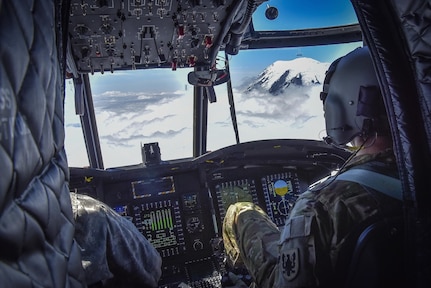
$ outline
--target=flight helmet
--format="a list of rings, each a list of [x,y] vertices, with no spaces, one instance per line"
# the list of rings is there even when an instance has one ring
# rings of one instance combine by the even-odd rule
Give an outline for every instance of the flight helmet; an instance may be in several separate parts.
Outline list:
[[[369,51],[367,47],[356,49],[345,56],[338,59],[332,63],[327,71],[323,87],[320,97],[323,102],[327,137],[323,139],[328,143],[343,146],[352,141],[355,136],[362,136],[364,139],[370,136],[386,134],[390,131],[382,96],[377,78]]]

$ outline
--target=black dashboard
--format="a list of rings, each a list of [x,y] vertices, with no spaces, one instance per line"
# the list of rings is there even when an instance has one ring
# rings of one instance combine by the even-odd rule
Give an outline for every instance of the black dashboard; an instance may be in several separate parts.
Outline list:
[[[101,170],[82,168],[70,168],[71,175],[70,186],[71,192],[86,194],[95,197],[107,204],[120,214],[132,221],[138,229],[152,244],[159,252],[163,260],[163,269],[160,287],[222,287],[222,277],[230,268],[226,266],[221,235],[222,224],[228,205],[241,201],[253,202],[265,210],[278,227],[282,227],[288,212],[298,195],[313,183],[341,166],[350,154],[319,141],[307,140],[286,140],[270,140],[242,143],[208,153],[198,158],[161,162],[157,164]]]

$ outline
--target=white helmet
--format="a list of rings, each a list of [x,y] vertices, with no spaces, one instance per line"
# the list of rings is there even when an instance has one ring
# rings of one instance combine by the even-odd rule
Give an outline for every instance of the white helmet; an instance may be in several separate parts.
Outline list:
[[[367,137],[375,133],[386,134],[390,131],[382,96],[377,78],[369,51],[367,47],[358,48],[333,62],[326,73],[324,84],[320,97],[323,102],[325,116],[326,132],[328,136],[323,139],[328,143],[333,143],[337,145],[344,145],[352,141],[354,137],[358,136]]]

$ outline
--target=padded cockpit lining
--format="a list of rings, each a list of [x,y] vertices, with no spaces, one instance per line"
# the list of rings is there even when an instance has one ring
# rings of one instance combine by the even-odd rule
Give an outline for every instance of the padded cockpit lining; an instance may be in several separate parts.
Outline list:
[[[405,244],[406,250],[404,263],[406,277],[408,281],[406,287],[429,287],[431,280],[431,211],[431,195],[429,187],[429,171],[431,171],[431,124],[430,120],[431,90],[430,72],[431,68],[431,41],[430,37],[431,17],[431,1],[367,0],[351,0],[359,19],[364,37],[367,41],[372,52],[381,84],[387,110],[390,118],[393,135],[395,152],[403,188],[405,228],[406,234]]]
[[[49,0],[27,1],[0,1],[0,168],[0,248],[0,281],[2,287],[85,287],[79,247],[74,240],[74,225],[68,186],[68,167],[64,147],[64,118],[63,113],[64,85],[59,58],[58,48],[62,41],[56,41],[56,33],[60,26],[56,21],[56,14],[60,7],[59,1]]]

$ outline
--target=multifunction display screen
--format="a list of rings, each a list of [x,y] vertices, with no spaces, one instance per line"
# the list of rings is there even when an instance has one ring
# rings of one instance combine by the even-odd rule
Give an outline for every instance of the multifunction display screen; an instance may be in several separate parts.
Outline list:
[[[155,210],[155,211],[142,212],[141,214],[144,233],[147,237],[147,238],[156,249],[171,246],[177,245],[177,237],[175,234],[173,214],[173,211],[171,207],[167,207],[167,208]]]
[[[299,195],[299,181],[295,171],[287,171],[280,173],[272,174],[260,177],[260,183],[263,194],[263,198],[257,196],[257,187],[254,179],[245,179],[228,181],[216,184],[216,192],[219,211],[222,222],[226,214],[228,208],[231,204],[239,202],[251,202],[259,206],[266,211],[268,215],[277,226],[283,226],[290,210]]]
[[[175,186],[173,176],[140,180],[131,182],[133,198],[137,199],[131,206],[131,215],[135,225],[154,247],[158,250],[162,257],[177,255],[185,252],[185,245],[179,200],[175,195]]]
[[[281,226],[284,225],[286,218],[291,208],[299,195],[299,182],[295,172],[285,172],[265,176],[261,178],[262,187],[264,194],[267,213],[277,226]]]
[[[184,236],[182,226],[178,201],[157,201],[159,202],[154,202],[138,204],[133,205],[133,221],[135,225],[148,240],[160,253],[164,257],[182,254],[185,250]]]
[[[246,179],[236,180],[224,182],[216,185],[216,191],[218,203],[220,214],[223,219],[229,206],[232,204],[239,202],[251,202],[256,204],[258,203],[255,184],[254,180]]]
[[[166,194],[173,193],[175,192],[175,187],[172,175],[167,177],[144,180],[135,181],[131,183],[133,195],[134,199]]]

